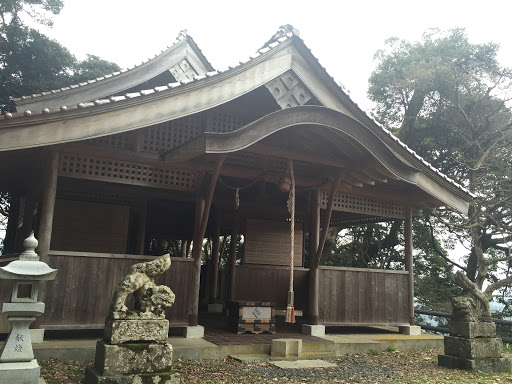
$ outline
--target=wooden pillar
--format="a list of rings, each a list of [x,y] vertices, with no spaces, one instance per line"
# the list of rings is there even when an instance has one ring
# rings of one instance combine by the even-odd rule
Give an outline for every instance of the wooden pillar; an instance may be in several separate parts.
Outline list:
[[[198,315],[199,299],[200,283],[201,261],[202,239],[203,241],[207,225],[207,224],[216,184],[223,163],[226,155],[221,155],[218,160],[211,176],[207,194],[205,199],[201,217],[200,224],[195,226],[194,240],[192,255],[195,268],[195,273],[191,281],[192,297],[189,307],[189,311],[188,322],[190,326],[194,326],[198,325]],[[198,213],[195,217],[199,217]]]
[[[46,178],[44,183],[40,221],[38,237],[39,244],[38,247],[38,253],[41,260],[46,262],[50,246],[53,222],[57,185],[59,156],[58,152],[50,152],[48,160]]]
[[[229,267],[228,274],[229,272],[228,283],[228,301],[235,301],[235,290],[236,268],[237,250],[238,228],[238,210],[234,211],[232,229],[230,242],[229,257],[228,261]]]
[[[220,240],[221,211],[218,207],[215,211],[215,231],[213,237],[211,275],[210,303],[215,303],[218,297],[218,280],[219,262]]]
[[[405,269],[409,272],[408,279],[408,293],[409,315],[409,321],[410,325],[414,325],[414,281],[413,258],[413,242],[412,219],[412,209],[408,206],[405,213],[404,228],[405,252]]]
[[[334,204],[334,197],[340,183],[341,177],[338,177],[333,183],[330,192],[325,215],[325,221],[322,228],[321,235],[316,235],[318,242],[315,254],[310,257],[309,290],[309,294],[310,316],[309,320],[311,325],[318,325],[319,321],[319,306],[318,302],[319,286],[318,279],[319,281],[318,270],[330,223],[330,221]],[[317,215],[317,221],[320,222],[320,197],[318,191],[313,204],[318,204],[318,207],[313,206],[312,215]],[[315,228],[319,228],[319,224],[315,224]],[[316,230],[318,234],[319,229]]]
[[[318,267],[314,261],[319,244],[320,232],[320,205],[319,200],[320,194],[318,189],[312,192],[310,227],[309,237],[310,241],[310,247],[309,251],[310,259],[309,284],[309,324],[314,325],[318,325],[319,319],[318,290]]]
[[[22,226],[17,229],[16,233],[15,248],[15,252],[22,252],[24,249],[23,244],[24,240],[28,237],[33,229],[33,221],[34,203],[34,199],[30,193],[27,193],[26,195],[19,199],[19,209],[18,213],[19,215],[23,214],[22,222]],[[18,225],[20,223],[15,223]]]
[[[187,240],[182,240],[181,243],[180,253],[180,257],[185,258],[188,256],[189,246],[189,241]]]
[[[138,203],[138,208],[137,206],[138,214],[137,230],[136,249],[136,254],[140,255],[144,255],[145,245],[146,226],[147,216],[147,199],[142,199]]]

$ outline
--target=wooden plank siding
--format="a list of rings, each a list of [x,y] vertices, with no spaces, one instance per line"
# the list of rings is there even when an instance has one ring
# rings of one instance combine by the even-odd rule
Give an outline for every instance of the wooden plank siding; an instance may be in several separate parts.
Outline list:
[[[337,325],[408,324],[408,272],[402,271],[362,269],[356,268],[326,267],[322,266],[319,269],[319,323],[326,325]]]
[[[100,254],[81,252],[72,252],[50,251],[48,264],[58,269],[55,281],[43,283],[44,298],[46,309],[41,322],[43,328],[51,329],[82,328],[99,328],[103,326],[109,307],[114,288],[127,273],[131,265],[155,258],[147,256],[116,254]],[[172,263],[170,268],[164,275],[157,277],[156,282],[170,287],[176,295],[176,302],[166,314],[171,324],[186,324],[188,316],[188,303],[192,299],[187,285],[193,275],[193,260],[171,257]]]
[[[287,302],[287,295],[289,287],[289,267],[281,266],[249,265],[240,265],[236,267],[235,294],[235,300],[240,301],[267,301],[276,302],[276,308],[281,309],[286,308]],[[308,299],[308,275],[309,269],[296,267],[294,273],[295,308],[306,311]]]

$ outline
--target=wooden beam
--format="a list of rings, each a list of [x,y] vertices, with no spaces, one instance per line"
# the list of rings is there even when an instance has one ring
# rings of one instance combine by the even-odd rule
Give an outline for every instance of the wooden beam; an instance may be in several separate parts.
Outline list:
[[[350,173],[350,175],[355,179],[365,184],[371,185],[375,185],[375,180],[372,178],[366,175],[362,172],[359,172],[355,171]]]
[[[349,175],[345,175],[344,178],[343,182],[355,187],[361,188],[365,185],[364,184],[355,178]]]
[[[332,160],[324,157],[309,153],[301,153],[259,143],[255,143],[244,150],[251,153],[259,154],[265,156],[270,156],[283,159],[281,158],[292,160],[309,162],[315,164],[327,165],[338,168],[346,168],[347,166],[346,162],[338,160]]]
[[[387,178],[373,168],[366,168],[361,170],[361,172],[362,172],[374,180],[383,183],[387,183]]]
[[[333,208],[334,204],[334,197],[339,185],[341,178],[339,175],[335,182],[333,182],[330,192],[327,207],[324,224],[322,228],[321,235],[319,241],[319,243],[315,257],[311,264],[313,268],[318,268],[325,243],[329,226]]]
[[[207,194],[205,201],[199,228],[196,227],[196,230],[194,236],[194,245],[192,253],[195,269],[191,284],[192,294],[192,299],[190,303],[188,321],[190,326],[194,326],[198,325],[198,311],[199,301],[200,281],[201,259],[202,241],[204,237],[214,193],[218,177],[223,163],[227,155],[221,155],[218,159],[213,173],[211,176]]]
[[[40,220],[38,238],[39,243],[38,248],[38,253],[41,260],[47,262],[47,256],[50,249],[51,238],[56,195],[58,174],[59,156],[59,152],[50,152],[48,157],[46,179],[44,184],[41,213]]]
[[[413,258],[413,242],[412,219],[412,209],[408,206],[406,209],[404,224],[405,255],[405,268],[408,273],[408,299],[409,309],[408,307],[410,325],[414,325],[414,281]]]

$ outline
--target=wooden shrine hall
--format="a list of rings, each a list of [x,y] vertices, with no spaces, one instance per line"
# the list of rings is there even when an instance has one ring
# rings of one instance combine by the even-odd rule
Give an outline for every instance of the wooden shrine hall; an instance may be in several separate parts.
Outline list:
[[[293,270],[294,307],[304,312],[304,322],[311,325],[413,325],[413,284],[412,211],[445,206],[466,214],[472,197],[468,191],[432,167],[362,111],[324,69],[292,27],[283,27],[255,55],[226,70],[215,70],[190,36],[183,32],[169,49],[136,67],[68,87],[13,99],[11,110],[0,119],[0,190],[13,196],[1,265],[7,264],[21,251],[23,241],[33,229],[39,241],[38,253],[43,261],[58,271],[55,281],[44,284],[40,296],[47,306],[40,326],[53,330],[102,328],[114,287],[134,263],[152,259],[171,242],[181,246],[172,253],[172,266],[158,283],[168,285],[176,294],[176,303],[166,314],[172,326],[197,326],[201,291],[206,289],[209,302],[244,301],[274,302],[281,310],[287,307],[290,276]],[[389,220],[405,220],[404,270],[369,269],[322,266],[321,255],[329,226],[343,227]],[[226,250],[227,262],[220,262],[223,239],[243,237],[243,248],[234,240]],[[205,274],[203,245],[211,241],[210,266]],[[219,284],[219,267],[222,263],[228,277]],[[2,301],[11,291],[0,289]],[[0,332],[6,332],[7,322],[0,323]]]

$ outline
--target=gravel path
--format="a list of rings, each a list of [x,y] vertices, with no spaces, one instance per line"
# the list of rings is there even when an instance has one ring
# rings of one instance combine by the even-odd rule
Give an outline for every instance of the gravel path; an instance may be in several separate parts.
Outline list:
[[[285,369],[279,368],[266,362],[252,363],[242,363],[233,359],[194,361],[179,361],[174,363],[173,368],[181,374],[182,384],[194,383],[209,384],[227,384],[314,383],[369,383],[418,384],[442,383],[475,384],[492,383],[497,384],[512,383],[512,373],[492,374],[485,374],[446,369],[437,366],[437,355],[442,351],[436,350],[407,352],[395,351],[385,351],[374,355],[370,354],[346,355],[330,361],[337,366],[329,368]],[[42,375],[46,380],[47,384],[81,384],[85,367],[92,364],[92,361],[68,361],[50,360],[40,362]],[[503,356],[511,358],[511,352],[506,352]]]

